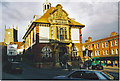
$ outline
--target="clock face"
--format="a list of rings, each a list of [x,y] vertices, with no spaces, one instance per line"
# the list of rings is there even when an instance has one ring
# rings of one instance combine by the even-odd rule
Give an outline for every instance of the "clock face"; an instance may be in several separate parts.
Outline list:
[[[7,33],[10,34],[10,32]]]

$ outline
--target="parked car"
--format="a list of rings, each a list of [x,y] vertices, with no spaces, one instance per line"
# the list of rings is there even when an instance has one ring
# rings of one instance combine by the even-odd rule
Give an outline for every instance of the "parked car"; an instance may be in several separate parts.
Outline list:
[[[113,77],[107,73],[97,71],[87,70],[77,70],[75,71],[74,71],[69,74],[65,76],[56,76],[52,78],[55,79],[72,79],[75,80],[73,79],[80,80],[112,80],[115,78]]]
[[[20,75],[23,71],[22,64],[19,62],[9,62],[3,67],[3,71],[10,73],[20,73]]]
[[[95,64],[97,65],[92,65],[92,69],[95,70],[103,70],[103,66],[99,64]]]

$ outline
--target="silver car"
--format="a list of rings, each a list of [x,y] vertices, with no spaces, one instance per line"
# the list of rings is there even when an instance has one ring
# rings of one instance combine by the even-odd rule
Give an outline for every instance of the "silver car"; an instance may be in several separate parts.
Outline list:
[[[52,79],[75,79],[78,80],[76,79],[81,80],[112,80],[115,78],[113,77],[109,74],[105,72],[94,71],[90,70],[77,70],[75,71],[74,71],[69,74],[65,76],[56,76]]]

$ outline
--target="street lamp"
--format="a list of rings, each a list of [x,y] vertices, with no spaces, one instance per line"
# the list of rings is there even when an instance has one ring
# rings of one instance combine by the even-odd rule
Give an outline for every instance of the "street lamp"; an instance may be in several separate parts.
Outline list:
[[[89,50],[83,46],[82,50],[83,48],[83,55],[84,65],[88,66],[87,67],[87,70],[91,64],[91,59],[90,61],[91,55],[92,50]],[[87,60],[87,61],[86,62],[86,60]]]

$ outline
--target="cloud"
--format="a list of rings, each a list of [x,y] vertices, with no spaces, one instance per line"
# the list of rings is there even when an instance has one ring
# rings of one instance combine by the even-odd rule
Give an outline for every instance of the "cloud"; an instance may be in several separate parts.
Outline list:
[[[34,3],[28,2],[8,2],[10,3],[6,2],[3,2],[2,5],[2,10],[3,18],[2,16],[3,26],[2,24],[3,28],[2,29],[4,34],[4,29],[5,23],[7,27],[12,27],[12,25],[18,26],[19,31],[18,32],[19,40],[21,41],[24,34],[25,34],[26,30],[27,27],[28,29],[28,24],[29,26],[31,20],[32,20],[34,15],[42,15],[41,12],[42,14],[42,9],[40,7],[43,5],[40,3],[36,3],[32,2]],[[4,39],[4,36],[3,37]]]
[[[82,29],[83,39],[83,41],[87,39],[88,36],[92,36],[94,40],[105,37],[109,36],[111,32],[119,30],[118,29],[118,9],[118,3],[114,1],[113,3],[112,0],[110,0],[111,2],[104,2],[100,2],[100,0],[96,0],[96,2],[90,1],[81,2],[81,0],[66,0],[60,1],[56,0],[49,0],[49,2],[51,2],[53,7],[55,7],[58,3],[62,4],[64,10],[68,13],[70,18],[75,18],[75,20],[85,25],[85,28]],[[22,38],[26,31],[26,29],[30,23],[30,22],[33,18],[33,15],[40,15],[44,14],[42,12],[43,2],[45,2],[46,1],[42,1],[34,0],[34,2],[29,1],[27,2],[21,2],[23,1],[17,2],[8,2],[5,0],[6,1],[2,2],[2,15],[3,15],[2,19],[3,23],[2,28],[3,26],[2,30],[4,31],[4,26],[6,23],[7,27],[14,25],[19,27],[19,41],[22,41]],[[14,1],[16,0],[12,0]],[[26,1],[28,0],[24,0]]]
[[[111,34],[110,33],[114,31],[118,33],[118,3],[116,2],[98,2],[94,3],[88,2],[77,2],[79,3],[74,2],[72,3],[68,3],[65,7],[66,11],[69,13],[69,17],[74,17],[76,20],[77,21],[85,25],[85,28],[82,29],[83,39],[83,43],[89,36],[93,37],[93,40],[96,40],[102,38],[107,37]],[[65,2],[64,5],[66,4]]]

